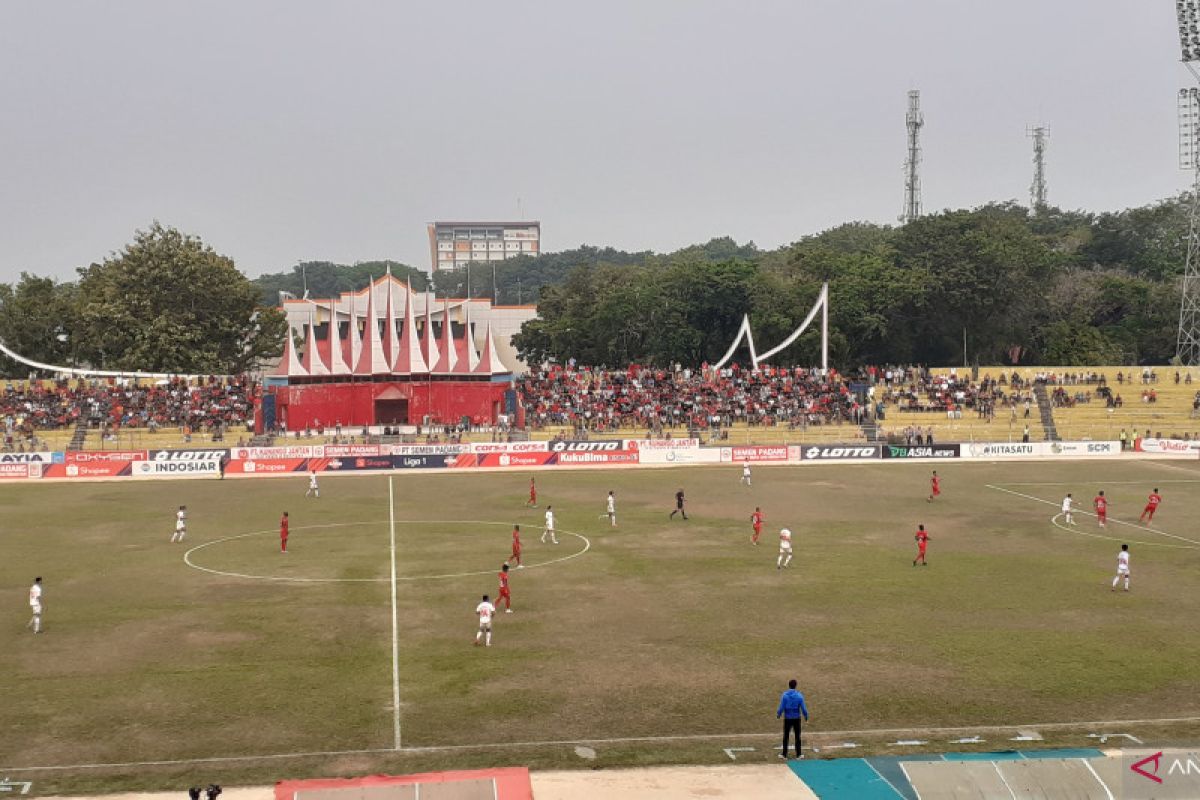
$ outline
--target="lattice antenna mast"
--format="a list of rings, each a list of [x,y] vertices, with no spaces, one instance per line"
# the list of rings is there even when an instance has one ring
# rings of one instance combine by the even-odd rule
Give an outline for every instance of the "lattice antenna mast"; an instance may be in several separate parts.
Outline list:
[[[1181,363],[1188,366],[1200,366],[1200,89],[1194,86],[1178,91],[1179,129],[1179,168],[1192,171],[1192,189],[1185,266],[1181,288],[1181,303],[1177,342],[1177,356]],[[1195,64],[1200,61],[1200,0],[1177,0],[1177,13],[1181,52],[1181,59],[1196,82],[1200,84],[1200,77]]]
[[[924,121],[920,108],[920,91],[911,89],[908,93],[908,109],[906,117],[907,141],[907,155],[904,166],[905,184],[904,210],[899,219],[903,223],[908,223],[920,217],[922,212],[920,176],[919,171],[921,159],[920,134]]]
[[[1047,185],[1045,169],[1045,155],[1049,133],[1049,127],[1044,125],[1038,125],[1028,130],[1027,135],[1033,139],[1033,151],[1034,175],[1030,190],[1030,205],[1031,213],[1038,214],[1043,213],[1047,205]]]

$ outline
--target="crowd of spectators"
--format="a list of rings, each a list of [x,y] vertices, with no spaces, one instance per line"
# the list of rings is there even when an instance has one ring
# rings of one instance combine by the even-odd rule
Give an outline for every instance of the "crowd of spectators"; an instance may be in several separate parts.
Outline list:
[[[218,438],[228,429],[245,425],[253,420],[253,394],[256,385],[247,377],[214,378],[191,381],[180,378],[148,384],[117,379],[81,381],[33,381],[7,384],[0,396],[0,417],[4,423],[6,442],[36,436],[36,431],[72,428],[81,423],[110,432],[126,428],[175,428],[187,433],[204,431]]]
[[[681,426],[696,431],[718,431],[737,423],[759,426],[785,426],[802,429],[808,426],[862,422],[869,411],[835,370],[824,376],[817,369],[765,367],[755,372],[735,366],[718,370],[706,366],[696,371],[676,365],[666,369],[634,365],[622,370],[554,365],[543,371],[534,370],[517,383],[528,427],[567,426],[579,431],[605,432],[626,428],[641,428],[652,432]]]

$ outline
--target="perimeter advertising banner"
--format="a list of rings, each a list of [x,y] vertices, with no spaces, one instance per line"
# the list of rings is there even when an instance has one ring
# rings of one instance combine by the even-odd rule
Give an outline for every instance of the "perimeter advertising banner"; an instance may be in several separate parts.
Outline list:
[[[483,467],[511,467],[522,468],[547,466],[554,463],[555,455],[547,452],[512,452],[510,453],[490,453],[478,456],[476,466]]]
[[[1112,457],[1121,455],[1120,443],[1115,441],[1088,441],[1082,442],[979,443],[961,444],[961,457],[965,459],[988,460],[1021,459],[1033,459],[1050,456],[1075,457]]]
[[[639,453],[636,440],[612,440],[560,441],[551,442],[549,448],[549,460],[544,463],[571,466],[622,464],[630,465],[639,463]]]
[[[733,462],[785,462],[789,460],[789,445],[746,445],[724,447],[720,449],[722,461]]]
[[[201,450],[158,450],[150,451],[148,460],[133,462],[132,474],[136,477],[185,477],[219,475],[221,461],[227,457],[228,451],[224,449],[203,449]]]
[[[464,456],[427,454],[418,455],[395,455],[391,457],[394,469],[419,469],[440,468],[457,466],[457,461]],[[476,456],[470,455],[465,457],[474,460]]]
[[[1200,440],[1184,440],[1172,439],[1144,438],[1136,441],[1136,449],[1141,452],[1184,457],[1200,458]]]
[[[878,445],[867,445],[801,445],[800,450],[800,458],[804,461],[845,461],[874,460],[880,458],[882,447]]]
[[[907,459],[911,458],[932,459],[960,458],[960,444],[936,444],[927,446],[887,445],[883,446],[882,454],[884,459]]]
[[[148,460],[148,450],[138,451],[69,451],[64,454],[63,463],[55,463],[44,465],[42,476],[49,478],[96,478],[119,477],[132,475],[132,462]]]

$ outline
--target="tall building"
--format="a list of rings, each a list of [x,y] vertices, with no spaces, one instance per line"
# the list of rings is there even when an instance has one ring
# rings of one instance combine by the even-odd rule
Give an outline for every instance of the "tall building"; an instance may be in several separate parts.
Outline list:
[[[432,270],[451,269],[475,262],[499,261],[519,255],[537,256],[540,251],[540,223],[536,221],[504,222],[439,221],[427,225],[431,251]]]

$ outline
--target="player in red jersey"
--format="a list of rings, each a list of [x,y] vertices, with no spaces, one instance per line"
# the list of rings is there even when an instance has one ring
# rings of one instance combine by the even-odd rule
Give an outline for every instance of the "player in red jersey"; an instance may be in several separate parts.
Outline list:
[[[1158,488],[1155,488],[1148,498],[1147,504],[1139,518],[1139,521],[1143,521],[1152,522],[1154,514],[1162,499],[1158,492]]]
[[[1108,506],[1108,501],[1103,490],[1100,490],[1094,500],[1094,506],[1098,520],[1099,527],[1106,527],[1106,523]]]
[[[931,477],[931,492],[927,501],[933,501],[936,497],[940,495],[940,479],[935,469]]]
[[[763,520],[764,518],[760,508],[756,507],[755,511],[751,516],[751,520],[753,525],[752,544],[757,545],[761,532]]]
[[[289,517],[288,512],[284,511],[282,515],[280,523],[281,552],[287,553],[287,542],[289,534]]]
[[[535,480],[532,476],[530,479],[529,492],[529,498],[527,506],[537,508],[537,494]]]
[[[523,568],[521,561],[521,546],[519,525],[515,525],[512,534],[513,538],[512,545],[512,553],[510,557],[505,563],[507,565],[515,561],[517,568]]]
[[[499,582],[499,594],[495,604],[498,611],[502,601],[505,605],[505,613],[512,613],[511,606],[511,596],[509,586],[509,566],[506,562],[498,574]]]
[[[915,538],[918,544],[918,553],[917,558],[912,561],[915,568],[919,560],[923,566],[927,566],[926,555],[927,542],[930,538],[922,523],[918,528]]]

